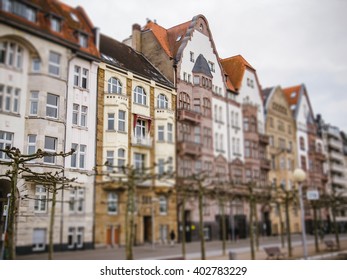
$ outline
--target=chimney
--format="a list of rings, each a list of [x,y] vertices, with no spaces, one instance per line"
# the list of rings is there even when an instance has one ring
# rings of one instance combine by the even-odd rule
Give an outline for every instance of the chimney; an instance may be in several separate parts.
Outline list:
[[[133,49],[139,52],[141,52],[141,26],[138,24],[133,24],[132,27],[132,45],[131,45]]]
[[[100,50],[100,29],[97,27],[95,27],[94,30],[95,41],[95,45],[98,51]]]

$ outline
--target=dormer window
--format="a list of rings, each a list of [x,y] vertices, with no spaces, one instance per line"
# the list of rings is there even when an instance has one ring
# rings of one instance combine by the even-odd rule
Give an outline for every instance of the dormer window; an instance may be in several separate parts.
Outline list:
[[[72,12],[71,11],[70,15],[72,19],[76,22],[79,22],[79,20],[76,14]]]
[[[55,17],[52,16],[50,20],[51,24],[51,30],[55,32],[61,32],[61,20],[59,18]]]
[[[194,52],[190,52],[190,61],[193,62],[195,61],[194,56]]]
[[[210,69],[211,72],[215,72],[215,64],[213,62],[209,61],[208,62]]]
[[[19,1],[13,0],[3,0],[2,3],[3,10],[14,14],[24,18],[32,22],[36,22],[36,9]]]
[[[84,48],[87,48],[88,46],[88,36],[86,34],[80,33],[78,34],[79,44],[79,45]]]
[[[203,24],[200,24],[199,29],[201,31],[203,31]]]

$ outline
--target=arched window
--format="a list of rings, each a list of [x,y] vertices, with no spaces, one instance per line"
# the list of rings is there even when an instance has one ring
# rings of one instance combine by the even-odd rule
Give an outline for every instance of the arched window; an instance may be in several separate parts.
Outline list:
[[[163,109],[165,108],[166,110],[168,107],[168,101],[167,97],[163,94],[159,94],[157,98],[157,107]]]
[[[108,93],[114,93],[121,94],[122,92],[122,86],[121,82],[116,78],[112,77],[108,80]]]
[[[5,41],[1,42],[0,43],[0,64],[5,64],[5,65],[21,69],[23,64],[23,48],[17,44],[13,42]]]
[[[143,104],[141,105],[146,105],[147,101],[147,96],[145,90],[141,86],[137,86],[134,90],[134,103]]]
[[[303,137],[301,136],[300,135],[299,142],[300,146],[300,150],[306,151],[305,150],[305,141]]]
[[[181,109],[185,109],[190,110],[190,98],[188,94],[184,92],[181,92],[179,96],[179,108]]]

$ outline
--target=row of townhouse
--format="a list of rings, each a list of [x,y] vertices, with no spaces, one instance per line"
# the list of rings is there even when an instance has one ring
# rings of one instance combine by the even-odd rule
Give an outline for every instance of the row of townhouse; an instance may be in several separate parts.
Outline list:
[[[147,168],[151,177],[135,181],[134,243],[166,243],[171,230],[190,241],[199,240],[199,224],[198,197],[190,197],[182,208],[181,191],[187,187],[182,178],[205,174],[229,188],[240,186],[252,182],[260,188],[274,187],[278,192],[295,188],[292,172],[297,167],[307,170],[306,185],[325,193],[336,175],[326,176],[328,168],[338,162],[326,163],[328,148],[316,122],[305,85],[284,89],[279,86],[262,90],[255,70],[240,54],[222,60],[218,55],[207,20],[204,16],[200,15],[185,23],[166,29],[149,20],[144,27],[134,23],[131,36],[122,43],[101,33],[95,28],[82,8],[72,8],[58,1],[32,1],[2,0],[0,10],[0,147],[13,146],[28,154],[40,149],[51,152],[75,150],[73,155],[64,159],[43,158],[29,163],[29,167],[39,172],[47,172],[63,168],[66,176],[70,178],[77,177],[78,187],[59,191],[54,230],[54,245],[57,250],[91,248],[95,246],[125,245],[128,227],[129,185],[123,181],[136,180],[127,173]],[[22,179],[18,185],[17,226],[17,252],[22,253],[46,250],[51,203],[47,202],[51,195],[43,185],[30,183]],[[247,201],[236,199],[227,202],[224,209],[228,238],[248,236],[249,209]],[[271,202],[257,203],[256,213],[263,235],[279,234],[283,228],[284,209],[277,208]],[[214,199],[205,195],[203,199],[204,234],[207,240],[221,239],[221,209]],[[0,229],[3,233],[5,218],[2,214],[11,182],[0,178]],[[290,212],[292,233],[301,231],[300,210],[294,205]],[[329,221],[331,215],[327,208],[319,212],[321,219]],[[312,220],[312,212],[307,204],[306,219],[309,226]],[[174,172],[176,176],[162,180],[156,177]],[[345,161],[341,160],[340,168],[345,171]],[[7,160],[4,153],[0,153],[0,160]],[[346,172],[339,172],[339,177],[344,178]],[[339,215],[345,215],[342,208]],[[6,168],[1,167],[2,175]],[[183,218],[186,226],[182,228]]]

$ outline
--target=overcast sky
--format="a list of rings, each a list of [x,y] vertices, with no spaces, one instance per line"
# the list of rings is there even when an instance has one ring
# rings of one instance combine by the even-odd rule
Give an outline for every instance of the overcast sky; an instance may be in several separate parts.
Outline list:
[[[120,41],[128,37],[131,33],[132,24],[137,23],[142,26],[146,24],[146,19],[156,20],[158,24],[167,29],[174,26],[192,19],[195,15],[202,14],[207,18],[219,56],[224,58],[240,54],[257,70],[259,80],[263,88],[279,85],[287,87],[304,83],[308,91],[314,114],[321,114],[327,123],[337,126],[347,132],[347,0],[176,0],[172,1],[154,0],[62,0],[73,7],[79,5],[84,8],[95,26],[100,28],[101,32]]]

